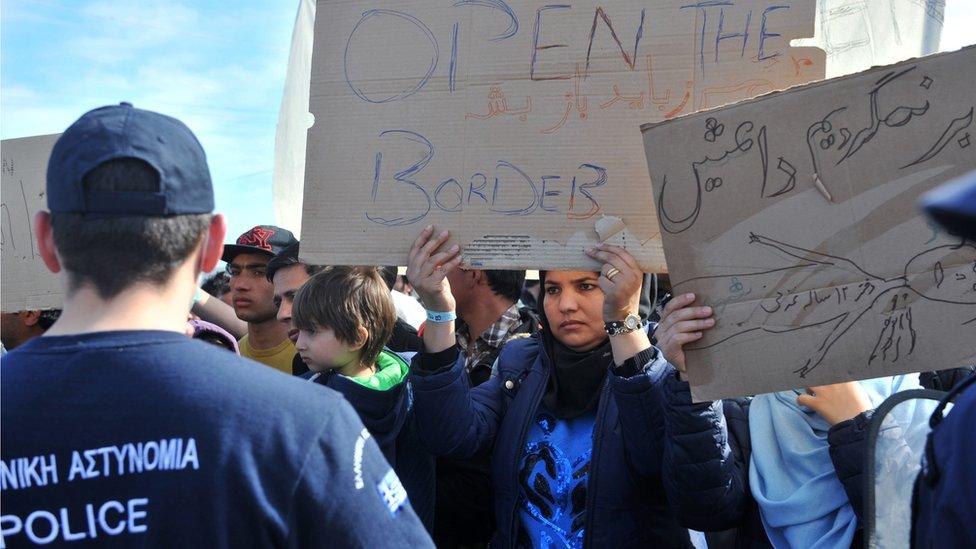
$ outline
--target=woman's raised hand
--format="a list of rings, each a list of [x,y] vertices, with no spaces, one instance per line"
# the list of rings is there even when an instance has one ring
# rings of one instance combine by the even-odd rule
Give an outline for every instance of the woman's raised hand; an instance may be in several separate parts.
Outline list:
[[[436,252],[449,239],[450,233],[445,230],[434,236],[434,226],[428,226],[419,235],[410,250],[407,271],[407,276],[427,309],[442,312],[454,312],[455,302],[446,275],[458,267],[461,262],[459,245],[454,245],[442,252]]]
[[[655,333],[658,347],[668,361],[680,372],[685,372],[685,360],[684,345],[698,340],[703,337],[703,331],[712,328],[715,324],[712,308],[707,306],[699,307],[692,306],[696,296],[692,294],[681,294],[673,297],[665,307]]]
[[[630,314],[638,314],[643,274],[634,257],[622,247],[606,244],[600,244],[586,251],[589,256],[604,263],[598,282],[604,294],[603,317],[606,322],[623,320]]]

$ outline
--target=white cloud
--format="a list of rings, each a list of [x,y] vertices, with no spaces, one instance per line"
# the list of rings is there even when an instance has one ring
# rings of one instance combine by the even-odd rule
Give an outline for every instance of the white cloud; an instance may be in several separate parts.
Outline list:
[[[78,55],[97,63],[109,64],[138,59],[151,49],[187,38],[187,34],[197,31],[202,17],[196,10],[177,2],[103,2],[87,4],[79,12],[88,22],[84,30],[92,32],[78,37],[74,44]],[[193,41],[199,41],[198,35]]]

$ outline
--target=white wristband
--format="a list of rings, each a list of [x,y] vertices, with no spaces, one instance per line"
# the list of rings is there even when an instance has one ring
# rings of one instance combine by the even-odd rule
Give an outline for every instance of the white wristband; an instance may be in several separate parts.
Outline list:
[[[439,312],[427,310],[427,321],[434,323],[445,323],[453,321],[457,318],[455,311]]]

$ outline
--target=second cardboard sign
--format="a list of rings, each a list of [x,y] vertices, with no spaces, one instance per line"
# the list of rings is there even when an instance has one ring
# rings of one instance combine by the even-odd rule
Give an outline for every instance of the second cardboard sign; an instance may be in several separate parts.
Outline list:
[[[973,77],[976,72],[976,47],[896,64],[643,128],[646,152],[674,293],[692,292],[715,309],[716,326],[686,352],[693,397],[706,400],[976,364],[976,245],[942,231],[918,211],[919,196],[933,187],[976,168]]]

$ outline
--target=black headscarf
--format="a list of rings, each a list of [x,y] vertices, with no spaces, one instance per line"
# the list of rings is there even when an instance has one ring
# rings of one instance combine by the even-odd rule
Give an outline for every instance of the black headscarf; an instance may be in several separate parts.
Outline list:
[[[542,287],[539,303],[539,312],[542,326],[541,337],[546,352],[551,361],[552,369],[543,402],[550,412],[559,419],[572,419],[595,409],[599,401],[602,384],[613,359],[609,336],[596,348],[583,352],[571,349],[560,342],[553,335],[545,309],[546,294],[545,289],[546,271],[540,271],[540,280]]]

